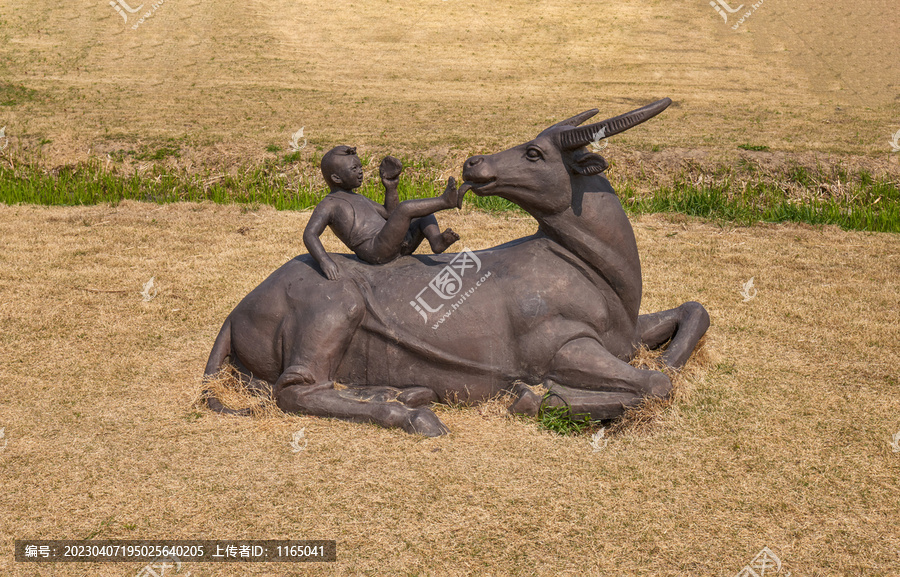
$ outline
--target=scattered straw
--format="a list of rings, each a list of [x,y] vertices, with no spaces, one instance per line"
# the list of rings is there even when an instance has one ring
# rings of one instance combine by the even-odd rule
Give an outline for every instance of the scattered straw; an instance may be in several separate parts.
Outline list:
[[[652,350],[642,346],[630,363],[636,367],[660,371],[666,374],[672,380],[672,391],[667,399],[648,398],[635,407],[627,408],[623,416],[613,422],[607,433],[611,437],[627,434],[645,435],[650,433],[671,414],[673,405],[688,402],[698,380],[706,373],[711,364],[711,358],[706,345],[707,341],[705,335],[698,343],[691,357],[681,371],[674,370],[664,364],[661,359],[664,348]]]
[[[194,403],[194,407],[206,407],[206,399],[210,397],[216,398],[227,408],[235,410],[249,409],[251,417],[267,419],[266,418],[282,417],[286,414],[278,407],[274,399],[267,395],[255,394],[249,387],[249,380],[230,365],[226,365],[216,374],[204,380],[202,392],[199,397]]]

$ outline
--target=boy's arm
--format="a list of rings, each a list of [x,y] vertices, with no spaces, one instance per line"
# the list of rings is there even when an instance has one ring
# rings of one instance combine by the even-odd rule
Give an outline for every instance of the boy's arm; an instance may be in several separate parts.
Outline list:
[[[309,253],[316,260],[326,277],[330,280],[335,280],[341,278],[337,266],[324,249],[319,237],[328,225],[332,217],[331,204],[327,202],[321,202],[315,209],[304,231],[303,237],[303,241]]]
[[[385,189],[385,195],[384,208],[387,213],[386,218],[390,215],[399,203],[399,195],[398,190],[399,176],[403,168],[400,160],[390,156],[386,156],[383,160],[380,166],[379,170],[382,182]]]

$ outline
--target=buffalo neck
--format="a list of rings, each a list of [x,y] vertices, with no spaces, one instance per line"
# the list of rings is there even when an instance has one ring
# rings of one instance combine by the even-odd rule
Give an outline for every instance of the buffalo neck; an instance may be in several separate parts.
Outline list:
[[[642,289],[640,261],[632,227],[616,195],[611,192],[576,193],[572,196],[577,198],[580,210],[576,210],[571,206],[560,212],[550,215],[534,215],[543,233],[576,255],[601,277],[602,277],[619,298],[627,315],[636,321],[639,313]]]

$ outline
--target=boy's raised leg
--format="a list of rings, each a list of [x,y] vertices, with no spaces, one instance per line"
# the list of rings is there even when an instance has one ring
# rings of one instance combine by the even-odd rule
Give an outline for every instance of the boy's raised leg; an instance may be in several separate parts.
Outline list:
[[[461,194],[456,185],[455,179],[451,177],[444,192],[441,196],[432,198],[407,200],[399,204],[389,217],[385,225],[375,238],[373,245],[373,257],[381,262],[387,262],[400,254],[401,245],[405,239],[414,218],[430,215],[435,212],[460,206],[465,191]],[[451,236],[456,234],[451,232]]]
[[[410,227],[409,232],[401,248],[401,255],[409,255],[415,252],[423,240],[428,240],[431,249],[434,254],[439,254],[445,251],[459,239],[459,235],[449,228],[442,232],[439,227],[436,218],[432,215],[428,215],[414,220]]]
[[[434,254],[440,254],[444,252],[460,238],[458,234],[449,227],[441,233],[435,217],[430,215],[420,219],[422,232],[429,242],[431,249]]]

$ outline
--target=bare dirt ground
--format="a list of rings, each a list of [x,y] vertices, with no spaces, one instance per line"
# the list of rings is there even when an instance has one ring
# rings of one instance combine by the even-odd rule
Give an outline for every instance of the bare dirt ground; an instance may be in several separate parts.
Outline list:
[[[900,456],[891,449],[891,436],[900,430],[898,288],[900,241],[897,236],[790,225],[730,228],[678,217],[648,216],[635,222],[645,279],[644,313],[698,299],[712,314],[704,366],[692,365],[678,398],[651,426],[618,433],[597,453],[584,437],[561,437],[504,415],[502,405],[437,409],[453,434],[432,440],[370,426],[302,416],[223,417],[195,407],[202,368],[221,322],[242,296],[296,252],[308,214],[185,204],[160,206],[125,201],[122,205],[78,208],[0,207],[0,351],[0,426],[6,430],[0,469],[0,575],[132,575],[139,564],[14,564],[13,538],[336,538],[339,562],[326,566],[192,564],[183,567],[193,575],[734,575],[767,545],[794,575],[898,575]],[[441,216],[475,250],[532,232],[534,221],[469,213]],[[160,293],[148,303],[138,293],[152,275]],[[289,442],[305,428],[307,449],[294,454]],[[756,297],[745,303],[739,291],[754,276]]]

